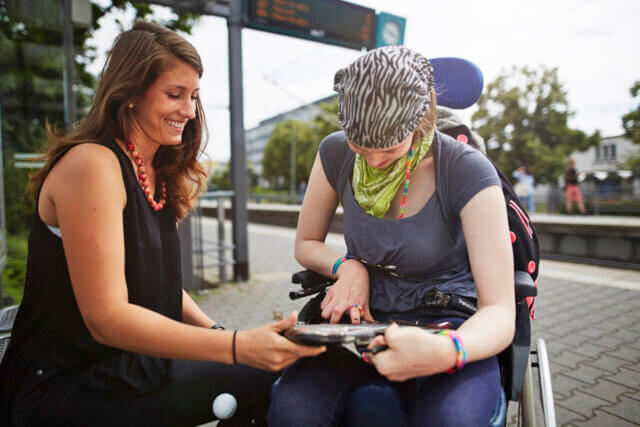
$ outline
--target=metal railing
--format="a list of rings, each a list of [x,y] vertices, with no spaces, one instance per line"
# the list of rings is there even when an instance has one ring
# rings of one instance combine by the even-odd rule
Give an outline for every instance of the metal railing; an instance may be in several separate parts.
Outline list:
[[[249,202],[260,203],[272,203],[285,204],[300,205],[302,201],[302,196],[299,194],[281,194],[254,194],[250,193],[248,197]]]
[[[589,214],[594,215],[611,215],[640,216],[640,196],[631,186],[604,186],[580,185],[583,200]],[[537,206],[544,206],[544,208],[537,210],[541,212],[554,213],[564,213],[565,205],[564,193],[561,187],[556,187],[541,194],[539,193],[534,194],[534,200]],[[577,213],[578,209],[574,202],[573,213]]]
[[[228,242],[225,229],[225,206],[231,203],[231,199],[234,195],[234,191],[215,191],[203,194],[197,203],[191,215],[191,230],[193,254],[193,269],[194,273],[193,288],[199,290],[204,289],[206,285],[218,282],[228,281],[227,268],[235,264],[233,257],[234,244]],[[206,238],[203,232],[202,215],[203,203],[208,208],[216,208],[216,239]],[[217,269],[217,277],[210,269]]]

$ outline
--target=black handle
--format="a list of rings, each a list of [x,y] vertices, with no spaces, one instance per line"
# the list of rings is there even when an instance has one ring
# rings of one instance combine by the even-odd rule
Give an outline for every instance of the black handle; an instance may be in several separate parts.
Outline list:
[[[371,355],[375,355],[379,353],[380,352],[387,350],[389,347],[386,345],[379,345],[367,350]]]
[[[318,286],[310,288],[303,289],[295,291],[291,291],[289,294],[289,299],[294,300],[315,294],[316,294],[321,292],[334,283],[331,282],[327,282]]]
[[[292,283],[301,285],[305,289],[315,288],[321,284],[334,282],[335,280],[331,278],[323,276],[310,270],[305,270],[294,273],[292,276]]]

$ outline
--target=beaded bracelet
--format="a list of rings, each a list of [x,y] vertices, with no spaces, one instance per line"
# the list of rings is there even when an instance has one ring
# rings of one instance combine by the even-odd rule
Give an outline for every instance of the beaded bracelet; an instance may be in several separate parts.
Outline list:
[[[463,368],[466,362],[467,357],[467,353],[465,348],[461,337],[456,331],[450,330],[445,329],[438,332],[438,335],[446,336],[452,339],[453,342],[456,349],[456,362],[454,367],[446,371],[448,373],[452,373]]]
[[[345,256],[340,258],[333,264],[332,271],[332,277],[336,278],[336,274],[339,267],[343,262],[350,259],[354,259],[354,257],[352,256],[347,255]]]

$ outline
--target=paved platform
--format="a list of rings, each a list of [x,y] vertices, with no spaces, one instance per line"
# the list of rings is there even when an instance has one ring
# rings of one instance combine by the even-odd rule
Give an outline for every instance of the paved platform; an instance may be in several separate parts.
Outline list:
[[[547,261],[543,261],[540,268],[539,295],[536,301],[536,321],[532,322],[534,340],[538,337],[545,338],[550,356],[558,425],[577,426],[623,426],[640,425],[640,272]],[[287,294],[294,287],[290,283],[290,274],[300,268],[293,256],[293,242],[295,229],[249,224],[249,248],[251,280],[245,283],[225,283],[196,297],[198,304],[217,321],[231,328],[245,329],[270,321],[273,311],[279,310],[285,313],[301,307],[302,303],[289,301]],[[327,242],[341,252],[345,250],[341,235],[329,234]],[[215,237],[215,221],[204,218],[203,231],[206,236]],[[509,414],[509,425],[515,425],[515,415],[512,404]]]

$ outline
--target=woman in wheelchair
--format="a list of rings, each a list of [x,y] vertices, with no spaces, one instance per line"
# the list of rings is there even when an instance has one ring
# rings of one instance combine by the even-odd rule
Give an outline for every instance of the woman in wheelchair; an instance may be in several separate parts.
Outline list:
[[[436,335],[419,328],[391,327],[371,345],[386,344],[388,349],[373,356],[369,365],[346,353],[332,350],[318,357],[300,360],[285,370],[273,391],[268,417],[269,425],[284,426],[394,425],[398,426],[487,425],[497,403],[501,387],[496,354],[508,346],[513,337],[515,316],[512,254],[505,205],[498,176],[490,162],[479,152],[435,130],[438,81],[427,58],[405,47],[385,47],[369,52],[335,74],[334,87],[339,97],[339,121],[344,130],[327,136],[321,144],[310,177],[299,220],[295,246],[296,259],[305,267],[336,280],[320,305],[322,317],[333,324],[344,318],[351,322],[408,320],[422,322],[449,320],[455,330]],[[342,203],[344,236],[349,255],[337,253],[323,242],[338,203]],[[368,387],[392,388],[394,397],[381,402],[386,411],[377,411],[374,401],[366,409],[348,408]],[[442,301],[464,301],[458,308]]]
[[[36,197],[36,210],[30,235],[25,294],[16,318],[11,343],[0,367],[0,425],[15,426],[164,426],[198,425],[213,420],[212,401],[219,393],[231,393],[237,398],[238,415],[264,422],[271,385],[277,376],[264,370],[279,371],[299,358],[320,353],[323,349],[296,345],[279,334],[296,323],[296,314],[284,320],[247,331],[226,331],[200,310],[182,287],[177,222],[186,216],[204,182],[204,172],[197,160],[206,126],[198,90],[203,67],[196,49],[181,36],[161,26],[140,22],[117,37],[104,69],[89,114],[66,136],[52,136],[45,167],[31,178]]]

